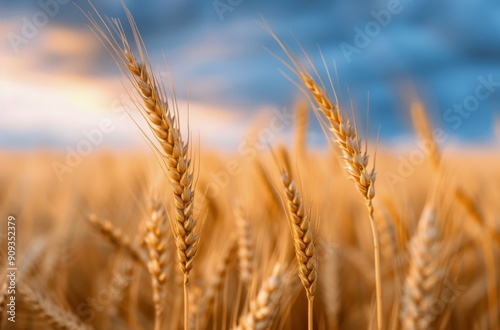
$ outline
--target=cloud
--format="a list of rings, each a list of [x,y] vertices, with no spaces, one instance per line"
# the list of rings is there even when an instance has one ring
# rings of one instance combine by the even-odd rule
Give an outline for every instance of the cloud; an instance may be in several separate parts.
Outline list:
[[[5,65],[4,70],[5,74],[15,75],[41,73],[46,73],[52,75],[94,76],[93,71],[100,59],[104,57],[104,50],[97,39],[90,31],[77,28],[49,25],[40,30],[37,36],[29,40],[27,44],[23,44],[19,46],[19,52],[15,52],[7,37],[0,40],[0,61]],[[11,21],[0,23],[0,31],[4,36],[13,31],[15,24]]]
[[[220,19],[211,2],[180,0],[167,1],[153,0],[145,4],[130,0],[128,3],[148,47],[153,65],[162,70],[164,51],[180,100],[193,100],[191,120],[201,122],[200,129],[208,129],[208,136],[219,134],[224,141],[223,128],[216,121],[239,128],[239,116],[251,115],[264,104],[283,106],[291,104],[299,91],[278,72],[278,67],[289,73],[273,56],[262,49],[262,45],[282,55],[273,39],[258,25],[261,13],[286,44],[296,47],[291,31],[307,51],[323,77],[325,72],[317,45],[321,47],[332,74],[333,66],[331,59],[335,57],[341,88],[348,86],[354,102],[364,111],[367,95],[370,91],[371,126],[380,124],[382,138],[404,135],[406,128],[401,125],[397,113],[401,111],[400,94],[394,87],[408,77],[414,80],[419,92],[432,94],[437,100],[431,110],[437,114],[468,95],[467,82],[474,80],[477,75],[493,73],[498,78],[500,73],[493,59],[498,53],[498,34],[493,33],[499,26],[500,6],[477,2],[460,3],[452,8],[444,4],[406,1],[403,13],[393,20],[369,46],[362,49],[351,64],[347,64],[339,47],[340,42],[352,42],[355,36],[354,27],[364,28],[367,22],[373,19],[371,11],[383,9],[384,4],[343,0],[331,2],[321,1],[312,6],[302,1],[245,1]],[[81,112],[82,120],[86,113],[104,113],[106,107],[122,90],[119,71],[96,37],[89,32],[84,15],[74,6],[68,4],[16,55],[6,37],[0,39],[0,81],[10,83],[30,91],[39,101],[28,104],[19,92],[8,106],[3,102],[2,115],[10,111],[23,112],[36,105],[46,111],[57,108]],[[10,6],[8,1],[0,0],[0,34],[6,36],[9,32],[18,31],[21,17],[32,15],[39,7],[36,0]],[[476,129],[458,133],[468,137],[482,136],[499,99],[495,95],[469,122]],[[119,1],[95,0],[100,14],[125,18]],[[87,0],[75,0],[77,4],[89,9]],[[225,112],[236,112],[236,117],[229,121]],[[303,58],[299,48],[295,47],[298,56]],[[104,96],[94,93],[93,89],[101,91]],[[37,85],[43,95],[35,91]]]
[[[37,50],[47,54],[54,53],[60,56],[76,58],[77,59],[94,55],[100,52],[101,47],[95,36],[90,31],[77,28],[55,26],[49,28],[41,37],[41,47]]]

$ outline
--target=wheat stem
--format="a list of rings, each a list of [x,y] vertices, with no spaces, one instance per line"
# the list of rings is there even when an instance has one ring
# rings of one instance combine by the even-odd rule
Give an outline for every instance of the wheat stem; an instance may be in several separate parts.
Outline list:
[[[194,204],[193,172],[189,150],[189,140],[183,139],[177,118],[178,113],[174,97],[172,102],[173,108],[169,105],[166,91],[161,82],[151,68],[148,55],[137,27],[131,14],[125,6],[126,13],[134,36],[138,56],[136,56],[128,40],[120,21],[116,19],[112,20],[115,33],[107,26],[105,21],[101,17],[101,25],[94,18],[88,16],[96,33],[107,46],[113,57],[124,74],[130,81],[143,103],[139,108],[160,145],[160,152],[165,165],[168,170],[169,183],[174,195],[175,217],[172,221],[174,234],[180,266],[183,273],[185,297],[188,296],[189,275],[197,252],[199,235],[196,231],[197,220],[193,216]],[[188,309],[186,305],[184,318],[188,320]],[[186,330],[189,324],[185,322]],[[187,306],[187,298],[184,302]]]
[[[383,311],[382,280],[381,275],[381,263],[379,243],[379,235],[376,221],[373,215],[373,206],[368,209],[370,210],[369,214],[370,224],[373,242],[373,248],[375,271],[375,282],[377,310],[377,325],[379,329],[382,329]]]
[[[308,300],[308,330],[313,330],[313,306],[314,300]]]
[[[312,232],[310,228],[310,221],[306,213],[301,194],[299,193],[295,183],[290,174],[283,170],[282,175],[282,181],[286,196],[288,216],[294,242],[296,257],[299,269],[299,277],[306,291],[310,309],[308,314],[310,327],[312,330],[312,304],[315,294],[317,282],[317,258],[315,250],[315,244]]]
[[[378,330],[383,330],[382,307],[382,283],[380,274],[381,270],[377,228],[373,219],[373,209],[372,202],[375,195],[375,182],[376,176],[374,168],[370,170],[368,169],[369,157],[366,148],[362,149],[362,144],[354,121],[336,105],[335,106],[330,97],[308,72],[302,64],[298,61],[268,26],[268,31],[284,51],[293,65],[288,66],[294,73],[308,92],[316,105],[316,111],[320,113],[327,121],[328,128],[333,134],[334,140],[341,150],[341,156],[348,176],[355,185],[357,189],[364,198],[369,214],[373,239],[376,280],[377,310],[377,326]]]
[[[189,284],[189,280],[186,275],[185,277],[184,275],[183,295],[184,293],[184,329],[187,330],[189,329],[189,287],[188,289]]]

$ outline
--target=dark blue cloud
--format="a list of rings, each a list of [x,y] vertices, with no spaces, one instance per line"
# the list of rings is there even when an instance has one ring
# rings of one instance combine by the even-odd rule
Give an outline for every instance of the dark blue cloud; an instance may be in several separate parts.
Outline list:
[[[154,62],[161,65],[165,53],[180,97],[186,97],[188,93],[186,86],[193,86],[188,95],[195,100],[250,111],[264,104],[287,106],[293,103],[299,91],[279,73],[277,69],[288,70],[261,46],[283,55],[273,40],[259,25],[260,17],[264,17],[277,34],[303,58],[293,38],[292,32],[311,56],[324,78],[325,72],[318,49],[320,47],[333,73],[333,59],[337,64],[337,72],[341,80],[340,90],[344,96],[350,95],[364,119],[368,92],[370,93],[370,131],[375,135],[380,125],[382,138],[392,138],[404,135],[411,128],[404,120],[408,107],[401,94],[405,92],[403,86],[414,86],[422,98],[429,103],[433,118],[440,120],[447,109],[474,92],[478,76],[491,74],[500,82],[500,2],[491,0],[438,1],[424,0],[419,1],[399,0],[401,12],[393,15],[388,25],[380,28],[380,33],[371,39],[370,45],[351,56],[351,62],[347,61],[340,47],[342,43],[355,44],[356,28],[365,29],[367,23],[374,20],[372,13],[387,9],[390,1],[338,0],[334,1],[278,0],[243,0],[231,10],[224,12],[222,21],[214,5],[214,1],[178,0],[166,1],[162,0],[130,1],[125,2],[133,14],[149,48]],[[499,113],[500,87],[489,99],[482,101],[477,111],[457,131],[443,125],[451,134],[468,139],[484,139],[488,137],[493,115]],[[39,8],[36,1],[18,1],[0,0],[0,18],[28,15]],[[57,24],[85,27],[86,19],[74,5],[68,3],[52,21]],[[125,18],[119,1],[103,1],[92,1],[102,15]],[[103,51],[102,56],[87,73],[91,75],[117,75],[117,71]],[[88,1],[74,1],[85,10],[90,10]],[[221,86],[207,86],[211,81]],[[58,58],[47,58],[52,62]]]

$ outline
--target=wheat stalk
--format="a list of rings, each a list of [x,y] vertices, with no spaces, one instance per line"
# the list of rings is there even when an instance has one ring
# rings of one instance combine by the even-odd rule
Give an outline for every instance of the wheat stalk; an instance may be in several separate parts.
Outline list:
[[[325,311],[325,316],[327,324],[327,328],[335,330],[339,328],[339,314],[341,307],[341,298],[339,272],[339,259],[337,247],[320,245],[324,253],[319,270],[321,274],[319,277],[319,281],[321,288],[320,293]]]
[[[305,157],[307,146],[307,133],[309,121],[309,117],[308,106],[307,101],[302,100],[297,102],[295,110],[296,114],[295,133],[295,149],[297,153],[300,157]]]
[[[486,224],[479,208],[471,197],[459,186],[453,187],[454,197],[474,222],[468,222],[472,230],[471,234],[481,247],[484,255],[486,272],[488,287],[488,302],[489,312],[488,317],[492,328],[499,329],[497,282],[496,275],[495,258],[493,250],[492,237],[491,232],[485,228]],[[424,106],[419,102],[412,103],[412,114],[416,130],[421,139],[428,144],[429,149],[427,154],[431,161],[434,171],[439,174],[442,168],[441,159],[441,152],[432,132],[432,125],[428,118]]]
[[[288,66],[299,79],[302,84],[312,97],[319,111],[326,118],[330,130],[333,134],[337,144],[340,148],[342,153],[342,158],[348,175],[364,198],[368,207],[370,214],[374,213],[372,203],[375,194],[375,169],[368,169],[369,157],[366,146],[362,149],[362,144],[357,131],[356,125],[351,119],[348,114],[344,113],[339,107],[333,104],[329,95],[315,80],[308,72],[301,63],[296,60],[292,54],[268,26],[268,31],[286,54],[294,66]]]
[[[271,217],[276,218],[280,217],[282,210],[280,206],[280,196],[277,190],[274,185],[272,180],[269,175],[266,171],[261,161],[257,161],[255,168],[258,178],[258,182],[261,183],[263,192],[265,196],[264,200]]]
[[[111,222],[107,221],[102,222],[95,214],[91,214],[87,218],[91,225],[100,233],[102,237],[108,241],[116,247],[122,250],[131,258],[135,261],[143,265],[147,265],[147,259],[143,251],[138,247],[135,244],[127,235],[124,235],[121,229],[115,227]]]
[[[109,314],[112,316],[117,316],[118,313],[121,306],[126,306],[125,303],[130,303],[130,299],[129,294],[130,288],[134,279],[134,264],[128,260],[119,261],[115,268],[113,272],[113,277],[123,279],[118,286],[118,290],[116,290],[112,297],[109,310]],[[128,316],[130,324],[135,324],[134,316],[132,312]]]
[[[358,190],[365,199],[371,215],[373,211],[372,201],[375,195],[375,189],[374,185],[376,176],[374,169],[368,170],[369,155],[366,150],[362,150],[360,140],[355,126],[347,115],[343,114],[339,107],[334,106],[327,94],[322,91],[312,77],[305,72],[299,71],[300,78],[305,87],[310,91],[319,108],[330,124],[330,128],[334,135],[337,143],[341,149],[346,171],[351,179],[355,184]]]
[[[489,288],[487,296],[488,302],[488,316],[491,329],[499,329],[499,307],[498,294],[497,273],[494,249],[494,245],[492,241],[492,233],[487,229],[485,220],[483,215],[475,201],[466,192],[461,189],[455,189],[455,195],[456,199],[463,208],[469,217],[469,218],[473,220],[472,232],[474,238],[481,247],[484,255],[484,259],[488,288]]]
[[[77,317],[72,313],[62,308],[46,297],[43,297],[28,287],[26,283],[23,283],[18,289],[24,301],[30,310],[39,315],[41,318],[46,320],[54,329],[65,330],[88,330],[93,328],[85,324]]]
[[[369,157],[366,144],[362,149],[362,144],[358,134],[356,126],[349,116],[333,103],[329,95],[315,80],[298,60],[296,60],[292,54],[268,26],[268,31],[286,54],[293,65],[287,65],[298,78],[312,98],[317,107],[314,109],[323,115],[328,125],[328,129],[332,132],[334,139],[341,151],[341,157],[343,161],[345,170],[348,176],[364,199],[368,211],[373,240],[376,286],[377,314],[377,326],[378,330],[384,329],[383,322],[382,286],[381,271],[381,266],[377,225],[373,215],[374,210],[373,205],[373,200],[375,196],[375,181],[376,179],[375,168],[368,169]]]
[[[309,300],[314,300],[316,288],[317,274],[317,262],[314,241],[309,219],[306,213],[301,194],[298,192],[295,181],[284,171],[281,176],[287,200],[287,209],[291,226],[297,260],[299,268],[299,276],[307,294]]]
[[[419,222],[417,232],[411,242],[409,247],[410,253],[410,265],[403,290],[402,307],[400,318],[404,330],[410,330],[429,329],[436,315],[433,314],[432,307],[435,301],[434,294],[438,288],[439,284],[443,277],[443,270],[439,268],[437,254],[439,250],[439,246],[438,242],[440,235],[435,212],[431,205],[427,205],[423,211]]]
[[[283,276],[280,265],[276,263],[270,276],[262,286],[257,295],[250,303],[248,313],[241,317],[237,326],[232,330],[259,330],[270,329],[275,315],[278,311],[276,309],[279,303],[281,295]]]
[[[113,34],[101,18],[101,23],[105,26],[104,30],[93,18],[88,16],[96,33],[107,46],[118,65],[129,79],[142,100],[143,105],[141,109],[152,131],[160,145],[163,159],[168,170],[169,182],[174,194],[175,210],[176,211],[173,228],[181,270],[184,276],[184,293],[185,307],[184,316],[185,328],[188,327],[188,295],[189,276],[197,250],[199,234],[195,231],[197,222],[193,215],[194,205],[193,173],[189,151],[189,141],[183,139],[179,126],[175,104],[173,109],[169,106],[165,91],[149,64],[149,59],[145,48],[136,25],[130,12],[125,8],[126,13],[132,30],[139,55],[137,59],[128,40],[125,32],[119,20],[113,19],[113,26],[117,33]]]
[[[233,259],[233,253],[236,246],[237,241],[235,237],[231,238],[222,255],[221,259],[218,263],[215,269],[211,274],[210,281],[207,288],[205,289],[205,293],[200,313],[202,318],[200,323],[204,328],[209,317],[209,315],[214,309],[215,305],[215,301],[218,293],[220,292],[230,265]]]
[[[249,222],[243,214],[241,207],[237,207],[235,210],[236,223],[238,236],[237,247],[238,245],[238,258],[240,274],[241,281],[247,285],[251,280],[253,271],[253,246],[251,236],[251,226]]]
[[[381,207],[379,212],[375,214],[379,215],[375,217],[377,221],[377,226],[379,230],[380,246],[382,255],[384,256],[385,260],[393,260],[393,256],[395,256],[397,250],[396,237],[394,226],[390,217]]]
[[[376,299],[377,299],[377,326],[378,330],[383,330],[383,313],[381,267],[378,231],[376,222],[373,215],[374,210],[373,205],[373,199],[375,196],[375,189],[374,185],[376,177],[375,169],[368,170],[369,156],[366,149],[361,150],[361,142],[358,136],[356,128],[351,122],[350,118],[342,113],[339,107],[334,106],[327,94],[322,91],[322,90],[312,77],[304,71],[299,70],[298,74],[303,84],[309,91],[313,97],[319,109],[330,124],[330,129],[335,137],[337,144],[341,150],[346,172],[364,198],[368,210],[373,240],[375,267]]]
[[[411,112],[415,128],[420,137],[421,141],[427,144],[428,151],[427,154],[430,159],[434,169],[438,171],[440,167],[441,157],[438,145],[434,138],[432,127],[428,118],[424,107],[421,102],[416,101],[412,103],[411,108]]]
[[[160,199],[156,197],[150,201],[150,217],[146,224],[146,235],[145,240],[148,250],[150,258],[148,265],[148,269],[151,275],[153,291],[153,299],[155,307],[155,330],[162,330],[162,315],[164,308],[165,294],[166,296],[167,266],[168,257],[167,250],[167,219],[166,214]]]
[[[316,290],[317,278],[317,257],[315,249],[315,244],[312,231],[310,227],[310,220],[306,213],[305,207],[303,203],[302,197],[298,190],[295,182],[285,168],[281,173],[281,178],[286,197],[287,209],[287,213],[294,243],[296,257],[299,269],[299,277],[306,291],[309,305],[309,314],[308,318],[309,322],[309,329],[312,330],[312,307]]]

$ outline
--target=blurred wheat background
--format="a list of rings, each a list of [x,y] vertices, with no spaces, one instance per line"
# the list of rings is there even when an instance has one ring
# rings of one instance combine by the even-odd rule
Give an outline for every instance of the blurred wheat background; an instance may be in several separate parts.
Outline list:
[[[188,1],[136,3],[69,3],[57,0],[18,4],[0,1],[2,41],[0,89],[1,121],[0,216],[15,215],[17,223],[17,253],[16,324],[7,320],[8,280],[0,279],[0,329],[499,329],[500,182],[497,121],[500,80],[498,39],[500,7],[494,2],[447,4],[400,2],[330,2],[304,3],[217,1],[203,5]],[[0,226],[2,276],[7,266],[7,226]],[[363,37],[371,45],[361,48]]]

